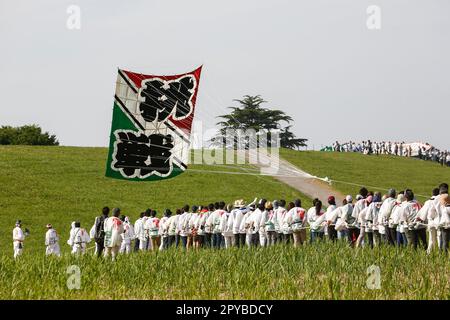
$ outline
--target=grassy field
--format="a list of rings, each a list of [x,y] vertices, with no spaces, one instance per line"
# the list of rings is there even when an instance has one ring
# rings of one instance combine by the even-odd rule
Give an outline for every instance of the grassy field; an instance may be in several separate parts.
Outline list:
[[[383,155],[377,156],[373,155],[369,156],[356,153],[322,152],[306,151],[301,152],[284,149],[282,149],[279,154],[288,161],[309,173],[321,177],[328,177],[331,179],[345,182],[333,182],[333,187],[345,194],[351,194],[354,196],[358,193],[359,185],[365,186],[370,190],[384,192],[393,187],[399,190],[410,188],[414,191],[418,199],[422,202],[431,195],[431,190],[443,182],[450,182],[450,167],[442,167],[436,163],[417,159]]]
[[[241,198],[250,203],[256,197],[264,197],[268,199],[283,198],[290,201],[299,196],[308,206],[311,201],[297,191],[276,180],[266,176],[219,174],[210,171],[243,172],[237,168],[194,165],[189,166],[193,171],[188,171],[173,179],[151,182],[131,182],[104,177],[107,148],[0,146],[0,227],[0,254],[12,254],[12,229],[16,220],[21,219],[23,223],[31,232],[25,244],[25,250],[42,251],[46,224],[52,223],[64,241],[68,238],[71,222],[78,219],[89,232],[96,216],[100,215],[101,208],[105,206],[121,208],[123,213],[130,216],[133,222],[145,208],[155,209],[161,214],[166,207],[174,210],[186,204],[208,204],[212,202],[223,200],[229,203]],[[69,252],[70,248],[66,245],[62,245],[63,251]]]
[[[4,255],[0,256],[0,297],[4,299],[450,299],[450,271],[448,258],[438,254],[427,256],[424,251],[416,252],[391,248],[354,250],[343,244],[334,246],[324,243],[297,249],[283,246],[255,249],[202,250],[198,252],[185,252],[173,250],[157,253],[149,252],[120,257],[115,263],[87,255],[80,259],[66,255],[60,259],[46,259],[43,254],[25,255],[18,262]],[[380,289],[367,289],[366,282],[368,278],[367,270],[373,264],[380,268]],[[69,290],[66,282],[72,283],[66,268],[74,264],[80,268],[80,290]]]
[[[261,249],[240,249],[218,250],[150,252],[122,256],[115,262],[94,258],[89,254],[81,258],[72,257],[66,244],[71,221],[79,220],[88,230],[104,205],[118,206],[134,219],[146,207],[156,208],[160,212],[167,207],[174,209],[186,203],[204,204],[222,199],[229,202],[241,197],[250,202],[255,196],[271,199],[283,197],[288,200],[301,197],[309,207],[310,201],[296,191],[271,178],[243,175],[230,175],[208,172],[225,170],[220,167],[190,165],[191,170],[172,180],[147,183],[126,182],[103,177],[107,150],[99,148],[45,147],[0,147],[0,284],[0,299],[276,299],[450,299],[450,268],[448,256],[437,254],[426,256],[424,252],[391,248],[353,250],[344,244],[337,245],[326,243],[298,248],[279,246]],[[354,167],[373,161],[386,162],[389,171],[397,171],[391,165],[396,160],[321,153],[292,153],[282,150],[282,155],[310,172],[357,182],[385,185],[391,181],[391,175],[380,175],[374,180],[355,169],[345,157],[355,157]],[[425,190],[447,177],[442,169],[431,164],[405,160],[413,171],[402,181],[397,174],[392,179],[394,186],[406,184],[414,188],[426,184]],[[45,258],[43,241],[46,225],[49,221],[60,232],[63,255],[60,259]],[[11,230],[19,217],[32,233],[26,240],[23,257],[16,261],[12,259]],[[367,268],[372,265],[379,266],[381,271],[381,288],[377,290],[366,289]],[[67,267],[77,265],[81,271],[81,289],[69,290],[66,284],[68,279]],[[226,171],[240,171],[227,166]],[[341,189],[353,193],[357,189]]]

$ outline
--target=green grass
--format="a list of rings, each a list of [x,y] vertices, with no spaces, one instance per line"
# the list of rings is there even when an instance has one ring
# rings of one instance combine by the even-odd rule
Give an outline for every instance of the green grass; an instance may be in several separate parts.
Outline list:
[[[0,147],[0,299],[450,299],[450,272],[448,256],[436,253],[428,256],[422,251],[392,248],[352,249],[343,244],[320,243],[299,248],[282,246],[260,249],[201,250],[185,252],[173,249],[165,252],[150,252],[121,256],[114,262],[96,258],[89,254],[78,258],[70,255],[70,249],[66,244],[71,220],[79,220],[88,230],[104,205],[119,206],[134,219],[147,206],[160,211],[167,207],[174,209],[186,203],[204,204],[222,199],[229,202],[241,197],[249,201],[256,197],[293,199],[300,196],[308,207],[311,201],[291,188],[268,177],[212,173],[207,171],[241,171],[233,167],[189,166],[193,170],[171,180],[143,183],[129,182],[104,178],[104,169],[107,151],[102,148],[46,147]],[[307,171],[367,184],[378,183],[404,187],[403,183],[416,189],[426,183],[425,189],[443,180],[448,180],[447,172],[438,167],[411,160],[374,159],[362,156],[319,153],[292,153],[282,150],[282,154]],[[406,164],[412,171],[405,182],[397,175],[384,174],[373,178],[354,168],[365,163],[370,166],[372,161]],[[50,221],[61,234],[62,258],[45,258],[43,245],[45,226]],[[14,222],[18,217],[31,232],[24,245],[24,255],[13,261],[11,234]],[[377,265],[381,270],[381,290],[371,290],[366,287],[367,267]],[[67,267],[77,265],[81,271],[81,289],[69,291]],[[386,164],[391,172],[397,171]],[[346,157],[355,158],[350,163]]]
[[[30,234],[25,243],[25,251],[42,251],[46,224],[51,223],[60,234],[62,250],[69,252],[69,248],[65,243],[68,237],[71,222],[77,220],[89,231],[96,216],[100,215],[101,208],[105,206],[121,208],[123,213],[130,216],[133,222],[145,208],[155,209],[161,214],[166,207],[174,210],[186,204],[208,204],[212,202],[223,200],[229,203],[241,198],[250,203],[257,196],[272,200],[276,198],[294,199],[299,196],[308,206],[311,202],[299,192],[272,178],[263,176],[224,174],[213,173],[209,171],[243,171],[236,168],[215,166],[191,165],[192,172],[187,171],[176,178],[152,182],[132,182],[104,177],[107,154],[106,148],[51,147],[0,146],[0,232],[0,254],[12,254],[12,230],[17,219],[21,219],[24,226],[30,229]]]
[[[438,164],[430,161],[424,161],[417,159],[382,155],[378,156],[372,155],[364,155],[357,153],[324,152],[304,151],[295,151],[283,149],[280,152],[281,157],[309,173],[321,177],[329,177],[330,179],[347,182],[333,182],[333,187],[345,194],[349,194],[356,195],[360,187],[355,185],[367,186],[369,190],[384,192],[393,187],[400,191],[410,187],[413,190],[417,197],[422,202],[431,195],[431,191],[441,183],[450,181],[450,167],[442,167]]]
[[[447,257],[437,254],[426,256],[425,252],[412,252],[408,249],[400,250],[392,248],[354,250],[342,244],[331,246],[327,243],[297,248],[281,246],[259,249],[202,250],[185,252],[174,250],[157,253],[149,252],[122,256],[115,262],[107,261],[89,256],[78,258],[66,255],[60,259],[49,259],[40,254],[23,256],[18,262],[4,255],[0,257],[0,297],[7,299],[450,299],[450,270]],[[81,275],[80,290],[69,290],[67,286],[70,274],[65,273],[71,264],[80,267]],[[380,268],[381,289],[367,289],[366,282],[368,277],[367,270],[373,264]]]

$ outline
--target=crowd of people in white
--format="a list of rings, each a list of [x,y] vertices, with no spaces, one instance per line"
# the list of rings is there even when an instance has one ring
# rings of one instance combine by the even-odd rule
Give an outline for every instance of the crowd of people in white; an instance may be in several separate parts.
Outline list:
[[[73,222],[67,243],[72,249],[72,254],[84,254],[91,239],[95,241],[95,251],[98,256],[111,256],[113,260],[119,253],[128,254],[133,251],[166,250],[172,247],[180,247],[186,250],[203,248],[256,247],[270,246],[280,243],[297,247],[307,243],[307,229],[309,229],[309,243],[313,244],[317,241],[348,241],[349,245],[354,247],[367,246],[371,247],[385,245],[418,247],[419,243],[429,252],[438,247],[444,252],[448,252],[450,236],[450,199],[448,193],[448,184],[444,183],[432,190],[432,196],[422,204],[416,200],[412,191],[408,189],[397,193],[393,188],[383,195],[379,192],[371,192],[362,187],[354,202],[352,195],[347,195],[342,204],[338,206],[333,196],[329,197],[326,209],[320,200],[314,198],[312,207],[307,210],[303,208],[300,198],[288,203],[284,200],[275,200],[271,202],[264,199],[247,204],[241,199],[228,206],[222,201],[206,206],[185,206],[174,214],[167,208],[162,217],[158,218],[155,210],[148,209],[132,224],[127,216],[121,215],[120,208],[113,208],[111,217],[109,207],[103,208],[101,215],[97,217],[89,233],[81,227],[80,222]],[[45,238],[46,254],[60,256],[59,236],[50,223]],[[14,258],[21,255],[28,230],[23,231],[21,221],[17,221],[13,233]]]
[[[376,142],[368,140],[367,141],[357,142],[352,142],[352,141],[341,143],[337,141],[333,143],[331,147],[324,149],[339,152],[357,152],[365,154],[373,154],[377,155],[381,154],[385,154],[409,157],[417,157],[424,160],[434,161],[444,165],[450,166],[450,151],[446,150],[441,150],[427,143],[416,143],[394,142],[388,141]]]

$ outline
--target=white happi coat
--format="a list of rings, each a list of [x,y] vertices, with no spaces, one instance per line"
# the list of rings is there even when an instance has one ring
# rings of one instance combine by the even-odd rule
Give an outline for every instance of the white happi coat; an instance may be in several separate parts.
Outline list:
[[[124,226],[122,221],[117,217],[112,216],[114,217],[109,217],[105,219],[104,224],[105,240],[104,241],[105,248],[120,247],[121,245],[122,240],[122,236],[121,236],[124,231]]]
[[[13,242],[14,258],[15,258],[22,253],[23,246],[23,242],[25,239],[25,235],[20,227],[15,227],[13,230]]]
[[[46,232],[45,239],[46,251],[46,255],[55,255],[60,256],[60,247],[58,241],[59,241],[59,237],[55,229],[51,228]]]
[[[91,240],[86,230],[82,228],[74,227],[70,232],[69,240],[67,242],[72,248],[72,252],[73,254],[78,253],[85,253],[87,242],[88,244]]]

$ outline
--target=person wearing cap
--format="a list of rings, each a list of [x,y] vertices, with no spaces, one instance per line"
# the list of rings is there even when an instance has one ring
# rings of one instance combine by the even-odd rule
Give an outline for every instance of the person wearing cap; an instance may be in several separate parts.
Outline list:
[[[337,218],[337,212],[335,212],[337,209],[335,197],[331,195],[327,198],[328,206],[325,215],[326,224],[325,229],[327,236],[328,234],[328,239],[334,242],[337,238],[337,232],[335,229],[335,225]]]
[[[169,220],[172,214],[171,210],[167,208],[168,209],[165,209],[163,217],[160,219],[159,228],[159,233],[161,236],[161,244],[159,248],[160,251],[167,250],[169,247]]]
[[[135,237],[134,228],[132,224],[130,222],[129,217],[122,215],[121,218],[122,223],[123,221],[124,231],[121,235],[122,239],[121,245],[119,251],[119,253],[123,254],[123,253],[127,254],[131,253],[131,244],[133,240]]]
[[[312,244],[318,239],[324,239],[325,212],[322,208],[322,202],[317,198],[313,200],[314,206],[307,211],[306,218],[307,223],[310,227],[310,244]]]
[[[426,230],[424,225],[417,220],[419,211],[421,207],[419,203],[415,200],[413,191],[408,188],[405,192],[406,203],[402,206],[402,210],[400,212],[400,224],[404,226],[408,244],[409,247],[413,247],[415,249],[419,246],[419,240],[426,251],[427,247]]]
[[[47,231],[45,235],[46,256],[53,255],[60,257],[61,253],[60,255],[59,237],[56,231],[52,226],[51,224],[47,224],[46,229],[47,227]]]
[[[382,203],[379,213],[379,217],[378,221],[379,227],[384,228],[385,239],[389,245],[395,245],[396,241],[396,228],[390,224],[391,216],[394,207],[396,203],[396,190],[391,188],[388,192],[387,197]]]
[[[104,223],[105,236],[105,240],[104,245],[105,246],[104,257],[107,258],[110,254],[114,262],[118,253],[120,249],[122,241],[122,237],[121,236],[124,231],[124,224],[119,218],[121,212],[120,208],[114,208],[112,211],[112,216],[107,218]]]
[[[77,221],[73,221],[71,225],[71,229],[69,237],[67,244],[72,247],[72,249],[71,253],[75,255],[84,254],[85,254],[86,250],[87,242],[88,244],[91,240],[87,231],[83,228],[81,228],[81,223]]]
[[[276,215],[274,209],[274,208],[271,202],[267,202],[265,206],[264,217],[265,215],[265,221],[264,226],[265,224],[266,242],[265,246],[271,246],[275,245],[277,237],[277,233],[275,228],[276,220]]]
[[[290,228],[292,231],[294,246],[295,247],[302,245],[306,242],[306,231],[307,217],[306,210],[301,207],[301,200],[297,198],[294,202],[292,207],[291,202],[289,207],[290,209],[287,214],[288,217],[286,218],[290,223]]]
[[[151,210],[150,216],[145,223],[144,228],[145,229],[147,234],[148,234],[148,239],[150,243],[149,246],[149,250],[155,251],[159,249],[161,238],[160,239],[159,229],[160,219],[156,217],[157,213],[156,210]]]
[[[242,199],[238,199],[240,200],[236,200],[234,204],[234,208],[231,212],[232,217],[233,221],[233,225],[232,227],[234,239],[234,245],[237,247],[241,247],[245,246],[245,233],[241,233],[241,226],[244,215],[246,211],[245,205],[245,201]]]
[[[13,247],[14,259],[15,259],[22,254],[23,250],[23,245],[25,238],[25,234],[22,229],[21,227],[22,225],[21,220],[17,220],[15,224],[15,226],[13,230]]]

